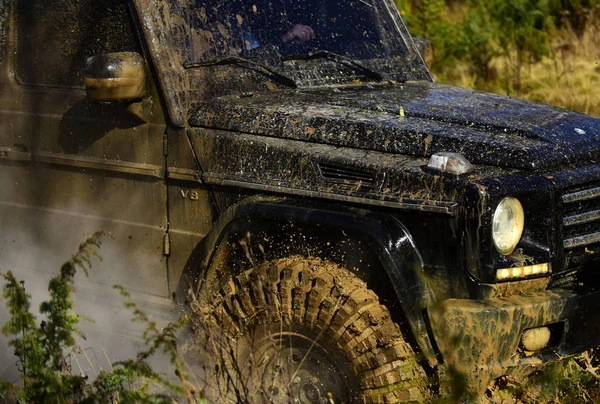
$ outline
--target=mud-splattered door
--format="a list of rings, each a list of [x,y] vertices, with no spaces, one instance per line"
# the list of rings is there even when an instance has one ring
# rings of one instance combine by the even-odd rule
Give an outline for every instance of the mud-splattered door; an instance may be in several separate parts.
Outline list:
[[[9,10],[6,22],[0,24],[6,44],[3,49],[0,102],[0,269],[23,273],[55,271],[86,236],[98,228],[114,234],[114,240],[107,238],[101,252],[105,262],[92,270],[90,282],[106,285],[120,284],[132,290],[159,296],[168,295],[166,265],[163,249],[166,224],[166,188],[164,178],[165,158],[163,154],[164,119],[158,96],[145,101],[151,113],[146,121],[128,112],[128,103],[98,103],[88,100],[83,86],[86,60],[90,56],[112,52],[141,51],[131,13],[125,0],[0,0],[0,12]]]

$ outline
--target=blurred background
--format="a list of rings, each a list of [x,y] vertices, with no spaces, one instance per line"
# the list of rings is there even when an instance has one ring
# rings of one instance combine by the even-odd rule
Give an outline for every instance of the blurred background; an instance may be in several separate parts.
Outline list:
[[[499,93],[554,105],[600,117],[600,0],[395,0],[412,34],[427,39],[433,47],[433,60],[429,63],[436,80],[441,83],[451,84]]]

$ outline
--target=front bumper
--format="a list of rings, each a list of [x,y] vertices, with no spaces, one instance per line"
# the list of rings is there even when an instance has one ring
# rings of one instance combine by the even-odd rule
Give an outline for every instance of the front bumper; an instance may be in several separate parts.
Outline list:
[[[581,294],[566,290],[550,290],[533,294],[490,299],[482,301],[455,299],[451,299],[441,302],[428,310],[429,318],[433,335],[444,362],[450,368],[468,378],[475,388],[484,389],[491,380],[506,374],[526,374],[545,363],[566,356],[579,353],[600,343],[600,292]],[[550,346],[536,353],[526,353],[519,346],[524,330],[549,325],[552,333]]]

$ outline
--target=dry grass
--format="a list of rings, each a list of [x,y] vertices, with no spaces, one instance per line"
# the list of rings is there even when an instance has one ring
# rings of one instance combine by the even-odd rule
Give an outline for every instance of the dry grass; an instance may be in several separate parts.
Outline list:
[[[540,62],[525,67],[522,71],[522,87],[518,90],[508,83],[512,82],[512,68],[502,56],[495,59],[493,65],[498,73],[498,79],[494,82],[476,85],[475,78],[468,70],[466,66],[459,66],[450,71],[435,76],[437,81],[449,84],[495,92],[553,105],[600,117],[600,45],[600,28],[589,28],[581,40],[569,32],[561,32],[553,41],[551,55]]]

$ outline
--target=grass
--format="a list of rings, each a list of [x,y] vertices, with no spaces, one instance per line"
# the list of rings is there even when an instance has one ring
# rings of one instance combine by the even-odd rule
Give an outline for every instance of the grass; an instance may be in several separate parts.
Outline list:
[[[557,106],[600,117],[600,53],[600,27],[591,27],[581,38],[577,38],[574,34],[568,31],[560,31],[551,42],[551,56],[545,58],[540,62],[525,66],[522,71],[522,87],[516,90],[512,84],[513,70],[511,65],[502,57],[494,58],[492,65],[497,73],[497,78],[491,82],[481,83],[476,83],[475,77],[469,71],[467,65],[460,65],[442,72],[433,73],[438,82],[499,93]]]
[[[488,397],[491,403],[505,404],[512,403],[534,404],[553,403],[596,403],[600,401],[600,378],[598,374],[597,353],[593,349],[574,358],[570,358],[546,365],[543,369],[525,378],[509,377],[504,377],[498,380],[488,391]]]

